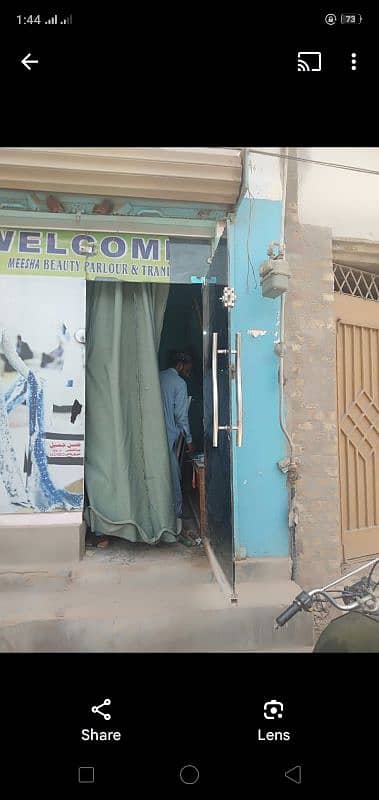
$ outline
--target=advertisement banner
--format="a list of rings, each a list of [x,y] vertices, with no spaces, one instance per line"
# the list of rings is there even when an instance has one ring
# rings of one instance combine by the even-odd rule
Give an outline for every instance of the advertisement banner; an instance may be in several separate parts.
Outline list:
[[[31,269],[12,267],[0,276],[0,514],[79,510],[83,507],[85,408],[85,306],[86,282],[82,273],[60,272],[71,277],[58,285],[50,279],[50,272],[42,267],[45,255],[40,257],[40,279],[36,280]],[[31,259],[31,255],[11,255],[21,242],[18,236],[6,259]],[[1,257],[2,270],[5,263],[4,251]]]
[[[88,280],[104,279],[145,282],[169,283],[172,278],[170,266],[170,243],[168,237],[121,233],[85,233],[65,231],[2,229],[0,233],[0,275],[36,275],[50,277],[67,277],[84,278]]]

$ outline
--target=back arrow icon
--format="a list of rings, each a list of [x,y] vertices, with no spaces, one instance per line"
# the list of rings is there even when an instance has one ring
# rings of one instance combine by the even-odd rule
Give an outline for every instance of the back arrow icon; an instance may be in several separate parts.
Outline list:
[[[302,767],[299,765],[297,765],[286,772],[285,773],[285,777],[291,781],[297,784],[301,784],[302,782]]]
[[[31,55],[31,53],[29,53],[22,59],[21,63],[29,70],[31,70],[31,68],[30,64],[35,64],[39,63],[38,60],[32,60],[30,59]]]

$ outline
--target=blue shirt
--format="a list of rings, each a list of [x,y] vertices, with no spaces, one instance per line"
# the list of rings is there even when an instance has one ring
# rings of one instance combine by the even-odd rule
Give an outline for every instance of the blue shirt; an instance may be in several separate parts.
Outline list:
[[[192,438],[189,425],[188,414],[188,397],[187,386],[185,380],[179,376],[175,368],[170,368],[160,372],[160,382],[163,408],[167,432],[169,448],[171,449],[181,434],[183,433],[187,444],[192,443]]]

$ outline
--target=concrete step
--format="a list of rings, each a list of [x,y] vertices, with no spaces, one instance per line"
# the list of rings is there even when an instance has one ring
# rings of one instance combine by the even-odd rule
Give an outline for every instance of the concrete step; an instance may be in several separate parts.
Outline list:
[[[298,587],[290,582],[244,587],[237,606],[232,605],[216,584],[149,586],[145,579],[143,585],[116,584],[106,590],[101,586],[72,585],[62,591],[37,591],[34,586],[28,591],[3,591],[0,596],[2,624],[0,630],[0,651],[54,651],[175,652],[194,651],[217,652],[264,651],[311,647],[313,643],[312,615],[300,614],[285,629],[275,630],[274,620],[283,608],[289,604],[298,592]]]
[[[57,571],[49,568],[36,570],[32,570],[28,564],[17,570],[3,566],[0,570],[0,598],[2,593],[10,591],[29,592],[31,588],[37,591],[54,591],[59,592],[71,588],[88,587],[94,586],[102,591],[111,590],[120,585],[127,587],[135,587],[158,584],[164,586],[191,586],[195,583],[216,584],[213,574],[206,559],[202,559],[198,564],[183,568],[179,565],[171,564],[166,565],[154,564],[125,566],[108,564],[105,568],[97,564],[90,564],[83,567],[77,565]]]
[[[259,572],[261,580],[242,581],[237,588],[238,606],[230,604],[230,596],[221,591],[202,548],[157,547],[153,549],[129,546],[102,552],[95,550],[79,563],[64,567],[53,564],[36,564],[2,565],[0,572],[0,651],[113,652],[215,652],[289,651],[313,647],[312,615],[300,614],[286,629],[274,631],[274,621],[282,609],[289,605],[300,589],[290,580],[277,560],[264,579],[263,564]]]
[[[147,615],[154,616],[173,612],[179,614],[199,610],[230,610],[231,606],[230,599],[213,583],[161,583],[151,584],[145,576],[142,582],[136,580],[136,575],[126,582],[120,582],[111,586],[111,591],[104,592],[104,587],[95,583],[83,584],[67,583],[63,590],[33,587],[14,590],[2,591],[0,595],[1,617],[3,624],[11,624],[39,619],[74,618],[107,618],[116,616],[122,618],[138,618]],[[276,582],[276,583],[242,587],[238,595],[237,610],[246,609],[252,610],[270,608],[277,616],[281,609],[290,604],[298,591],[298,587],[290,582]]]
[[[62,565],[78,561],[84,554],[85,527],[82,522],[82,512],[74,512],[28,513],[0,514],[0,564],[6,562],[12,564],[17,569],[23,562],[27,553],[29,568],[36,569],[40,563],[54,562],[57,569]]]
[[[201,548],[186,554],[187,558],[182,561],[183,547],[179,553],[179,557],[173,558],[172,551],[167,559],[167,552],[162,548],[158,551],[151,551],[143,558],[136,558],[131,554],[116,556],[114,560],[105,551],[102,557],[97,551],[92,558],[88,556],[81,561],[64,566],[54,562],[40,564],[22,563],[15,565],[2,562],[0,569],[0,589],[18,586],[22,588],[27,585],[47,585],[51,588],[56,585],[59,590],[68,579],[72,582],[89,583],[93,581],[112,584],[129,579],[130,574],[156,573],[157,569],[169,580],[174,579],[179,568],[182,574],[182,579],[191,581],[193,569],[200,570],[205,580],[214,581],[211,567],[203,549]],[[290,571],[289,560],[284,558],[246,559],[236,564],[236,576],[238,585],[264,583],[278,581],[282,582],[290,580]]]
[[[3,590],[24,590],[32,587],[60,591],[70,585],[96,585],[104,588],[118,584],[152,583],[158,581],[163,585],[172,584],[215,583],[210,564],[202,548],[186,548],[182,546],[158,546],[154,548],[140,545],[138,549],[130,545],[128,549],[111,548],[104,551],[90,550],[84,559],[70,564],[61,565],[55,562],[34,563],[27,562],[16,564],[2,562],[0,566],[0,595]]]
[[[278,609],[271,607],[261,607],[255,610],[232,608],[220,610],[193,610],[181,613],[176,612],[139,615],[139,617],[122,617],[117,614],[107,618],[73,618],[37,620],[2,626],[0,630],[0,652],[225,652],[271,652],[295,651],[312,648],[313,636],[310,615],[299,615],[288,628],[276,632],[273,621]]]

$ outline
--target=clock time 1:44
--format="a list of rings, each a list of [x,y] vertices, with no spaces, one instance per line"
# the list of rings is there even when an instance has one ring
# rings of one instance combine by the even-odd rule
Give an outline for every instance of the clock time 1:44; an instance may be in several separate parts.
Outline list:
[[[40,14],[36,15],[37,16],[31,15],[27,16],[18,15],[17,18],[19,24],[39,24],[41,23],[41,19]]]

